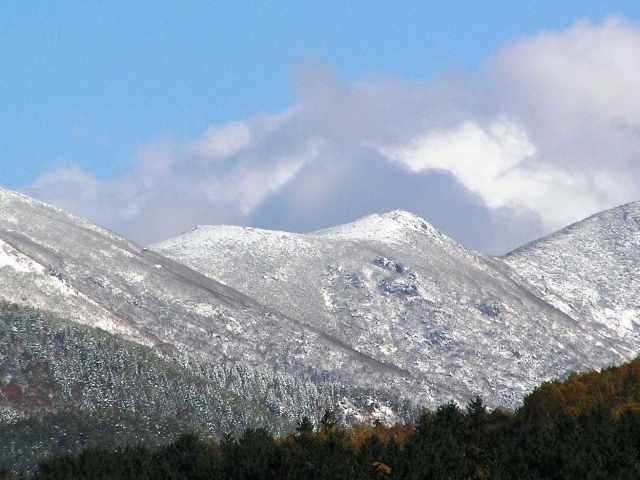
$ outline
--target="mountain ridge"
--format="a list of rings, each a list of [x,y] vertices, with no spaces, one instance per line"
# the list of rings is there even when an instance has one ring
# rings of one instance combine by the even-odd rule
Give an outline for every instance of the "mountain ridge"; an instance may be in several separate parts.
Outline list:
[[[435,318],[426,334],[432,342],[427,349],[446,338],[457,340],[462,357],[475,351],[473,333],[467,338],[459,338],[463,324],[451,320],[451,315],[460,315],[460,305],[466,304],[463,314],[475,332],[484,331],[476,339],[491,349],[490,330],[498,332],[506,326],[514,331],[511,336],[526,335],[503,322],[523,323],[523,331],[530,330],[529,339],[534,345],[545,335],[552,346],[558,344],[574,353],[559,352],[560,364],[569,357],[588,368],[629,358],[637,345],[623,341],[614,343],[601,325],[584,325],[536,293],[536,285],[502,259],[489,257],[467,250],[419,217],[407,212],[393,211],[386,214],[374,214],[345,225],[306,234],[271,231],[245,227],[203,226],[174,238],[149,247],[177,260],[294,318],[303,318],[325,331],[344,331],[342,338],[374,358],[393,358],[395,364],[408,367],[407,359],[392,353],[403,348],[416,350],[418,344],[386,337],[386,345],[368,347],[357,340],[359,334],[369,329],[363,340],[378,334],[370,324],[386,319],[398,330],[409,336],[425,327],[416,318],[443,315],[450,321]],[[521,345],[532,364],[536,363],[536,347],[528,347],[517,340],[504,338],[503,342]],[[402,297],[406,301],[384,306],[385,297]],[[346,292],[364,291],[357,300],[342,295]],[[417,371],[409,368],[417,379],[429,368],[425,365]],[[460,368],[466,360],[452,360],[449,368]],[[480,375],[467,364],[463,368],[468,376]],[[491,379],[482,388],[476,380],[476,391],[491,389]],[[409,329],[405,327],[407,312],[414,318]],[[511,299],[507,307],[499,301],[506,293]],[[373,304],[379,303],[377,312],[360,307]],[[536,309],[546,312],[531,324]],[[454,297],[454,305],[446,305],[445,296]],[[438,359],[432,359],[429,365],[438,370]],[[559,364],[546,354],[548,365]],[[505,361],[497,361],[493,366],[501,369]],[[428,306],[421,310],[414,305],[421,302]],[[444,330],[436,325],[446,325],[450,330]],[[515,347],[513,355],[523,355]],[[495,397],[489,394],[489,402],[495,402]],[[523,301],[529,306],[523,309],[520,305]],[[555,375],[563,375],[555,366]],[[507,403],[514,405],[515,397]],[[444,379],[436,382],[443,386]]]
[[[33,295],[29,300],[34,305],[80,321],[88,316],[72,315],[74,309],[82,310],[77,304],[69,306],[69,298],[79,300],[91,316],[96,316],[102,320],[94,325],[138,342],[161,349],[171,347],[167,339],[154,333],[154,323],[162,322],[162,310],[168,307],[169,299],[184,312],[180,316],[185,317],[184,306],[196,319],[224,313],[225,308],[230,307],[239,312],[250,311],[251,318],[268,317],[273,314],[249,297],[196,272],[181,264],[125,240],[80,218],[20,195],[11,197],[5,193],[2,208],[4,212],[9,208],[15,211],[25,204],[29,207],[26,216],[32,219],[31,224],[21,223],[22,232],[5,226],[6,216],[0,219],[0,236],[5,266],[14,267],[17,262],[8,262],[7,258],[20,259],[30,263],[30,268],[12,271],[28,275],[18,290],[7,277],[1,288],[4,298],[21,304],[27,291]],[[86,271],[83,262],[85,253],[106,260],[106,264],[94,263],[90,265],[95,271]],[[159,309],[150,303],[141,302],[150,287],[161,293],[150,300],[155,304],[166,304]],[[50,227],[60,227],[52,236],[56,239],[65,239],[54,246],[50,244]],[[169,288],[176,290],[179,284],[183,287],[182,295],[163,296]],[[192,336],[182,342],[182,350],[193,348],[187,341],[198,343],[198,339]],[[204,295],[208,297],[214,295],[216,308],[211,307],[212,299],[192,304]],[[166,279],[167,284],[154,285],[156,278]],[[55,303],[49,301],[49,296],[58,293]],[[38,287],[29,291],[29,280]],[[181,325],[175,325],[174,329],[182,329]],[[161,323],[161,328],[166,329],[166,323]],[[132,322],[131,318],[137,318],[138,323]],[[97,238],[88,234],[96,232]],[[279,320],[288,320],[283,315]],[[117,261],[109,263],[110,258]],[[327,336],[322,337],[332,342]],[[101,241],[106,237],[108,242]]]
[[[562,292],[546,291],[532,271],[542,272],[549,267],[536,257],[526,266],[517,263],[525,250],[502,257],[491,257],[468,250],[416,215],[401,211],[370,215],[346,225],[304,234],[228,226],[200,226],[176,238],[144,248],[86,220],[20,195],[0,189],[0,299],[51,311],[57,315],[154,349],[159,356],[181,362],[198,372],[200,363],[237,365],[247,376],[252,370],[273,378],[296,378],[322,391],[344,391],[344,411],[357,418],[360,399],[369,398],[380,412],[394,402],[386,391],[420,405],[433,406],[452,400],[462,403],[481,394],[490,406],[513,408],[541,381],[565,377],[569,372],[600,368],[630,359],[640,348],[639,336],[611,327],[600,318],[565,309],[557,300]],[[640,261],[640,247],[634,229],[628,231],[635,243],[616,246],[626,257]],[[306,411],[279,399],[272,408],[289,419]],[[606,223],[620,218],[614,215],[597,231],[606,247]],[[625,222],[637,218],[636,210],[628,210]],[[614,285],[613,293],[622,291],[623,285]],[[622,306],[628,295],[619,298]]]

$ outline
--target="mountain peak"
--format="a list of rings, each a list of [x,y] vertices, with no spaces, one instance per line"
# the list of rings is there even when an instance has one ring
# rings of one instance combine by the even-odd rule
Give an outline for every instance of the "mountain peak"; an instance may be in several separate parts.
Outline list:
[[[414,214],[401,210],[396,210],[383,214],[372,214],[358,219],[353,222],[339,226],[313,232],[312,235],[320,236],[334,239],[359,241],[366,240],[392,244],[408,242],[415,233],[427,235],[442,242],[453,242],[424,219]]]
[[[304,234],[229,225],[198,225],[191,230],[171,239],[148,246],[152,249],[163,249],[170,248],[187,243],[193,246],[197,245],[204,246],[230,242],[240,245],[249,245],[258,242],[274,248],[282,247],[282,240],[286,239],[288,244],[297,245],[318,237],[328,240],[359,241],[370,241],[383,244],[395,245],[413,241],[415,236],[426,236],[450,246],[459,246],[456,242],[445,235],[425,220],[417,215],[401,210],[395,210],[382,214],[375,213],[360,218],[350,223],[345,224]]]

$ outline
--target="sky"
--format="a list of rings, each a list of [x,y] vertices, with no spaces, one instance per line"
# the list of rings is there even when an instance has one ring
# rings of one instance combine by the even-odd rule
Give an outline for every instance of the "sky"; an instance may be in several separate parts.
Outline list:
[[[604,209],[640,199],[640,2],[634,1],[490,1],[129,2],[5,1],[0,6],[0,185],[74,212],[144,245],[170,238],[201,224],[231,224],[304,233],[348,222],[368,214],[403,209],[419,215],[465,246],[489,254],[501,254]]]

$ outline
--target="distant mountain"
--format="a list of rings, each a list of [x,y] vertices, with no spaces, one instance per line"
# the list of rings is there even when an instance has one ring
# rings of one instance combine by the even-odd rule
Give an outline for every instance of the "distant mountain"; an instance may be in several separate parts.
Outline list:
[[[613,334],[608,326],[590,319],[570,316],[535,293],[537,287],[500,259],[492,258],[465,249],[417,216],[399,210],[383,215],[372,215],[347,225],[308,234],[296,234],[226,226],[199,227],[178,237],[149,247],[251,297],[317,331],[335,338],[348,347],[387,366],[395,376],[391,384],[396,391],[431,406],[453,399],[463,403],[476,394],[482,395],[490,405],[513,407],[540,381],[565,375],[568,371],[602,367],[634,357],[638,344],[633,338]],[[376,386],[376,378],[370,377],[369,383]]]
[[[608,333],[611,339],[628,342],[636,346],[640,345],[640,202],[635,202],[602,212],[515,250],[504,257],[505,262],[529,280],[535,287],[535,293],[571,317]]]
[[[349,386],[369,386],[369,378],[379,378],[372,386],[382,386],[400,370],[363,354],[338,339],[267,307],[244,294],[163,256],[139,246],[83,219],[16,193],[0,189],[0,299],[47,310],[67,319],[98,328],[127,340],[147,346],[168,357],[187,358],[195,361],[236,364],[273,374],[292,375],[299,379],[330,381],[344,378]]]

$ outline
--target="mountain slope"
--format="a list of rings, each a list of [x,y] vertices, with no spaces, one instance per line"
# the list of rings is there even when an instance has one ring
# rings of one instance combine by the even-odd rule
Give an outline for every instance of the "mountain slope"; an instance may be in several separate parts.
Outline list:
[[[528,283],[515,271],[501,261],[465,249],[420,218],[405,212],[396,211],[385,215],[371,215],[351,224],[309,234],[296,234],[226,226],[199,227],[178,237],[149,247],[296,319],[338,340],[362,354],[399,369],[392,387],[431,406],[453,398],[463,403],[476,394],[482,394],[489,404],[514,407],[530,389],[542,380],[564,375],[568,371],[599,367],[629,359],[636,346],[631,340],[610,337],[608,330],[600,324],[577,321],[530,291]]]
[[[536,287],[536,293],[572,318],[582,319],[609,329],[611,338],[624,338],[636,345],[640,344],[640,201],[611,209],[592,216],[544,238],[537,240],[506,255],[504,261],[523,275]]]
[[[0,301],[0,467],[18,471],[23,468],[32,468],[40,460],[61,450],[73,451],[91,444],[113,445],[118,442],[161,444],[185,430],[195,430],[218,437],[227,432],[241,433],[246,426],[262,426],[283,434],[293,427],[293,422],[271,412],[266,407],[233,392],[218,381],[205,377],[190,369],[163,358],[150,348],[118,338],[103,331],[58,318],[40,311]]]
[[[339,339],[260,304],[246,295],[163,256],[138,246],[83,219],[16,193],[0,189],[0,299],[48,310],[66,318],[101,329],[155,349],[165,355],[234,363],[271,372],[294,374],[301,378],[328,380],[344,379],[348,386],[379,387],[405,373],[397,367],[363,354]]]
[[[24,468],[33,469],[39,460],[63,450],[77,452],[88,445],[116,446],[144,441],[148,445],[162,445],[183,432],[197,431],[208,437],[220,438],[227,433],[241,434],[246,427],[265,427],[277,436],[293,430],[296,421],[305,415],[318,424],[327,405],[333,406],[338,417],[350,425],[364,419],[363,414],[389,422],[410,420],[415,413],[411,406],[392,395],[325,382],[317,385],[294,376],[240,365],[197,361],[193,359],[166,358],[153,349],[94,328],[63,319],[42,311],[0,301],[0,467],[17,472]]]

